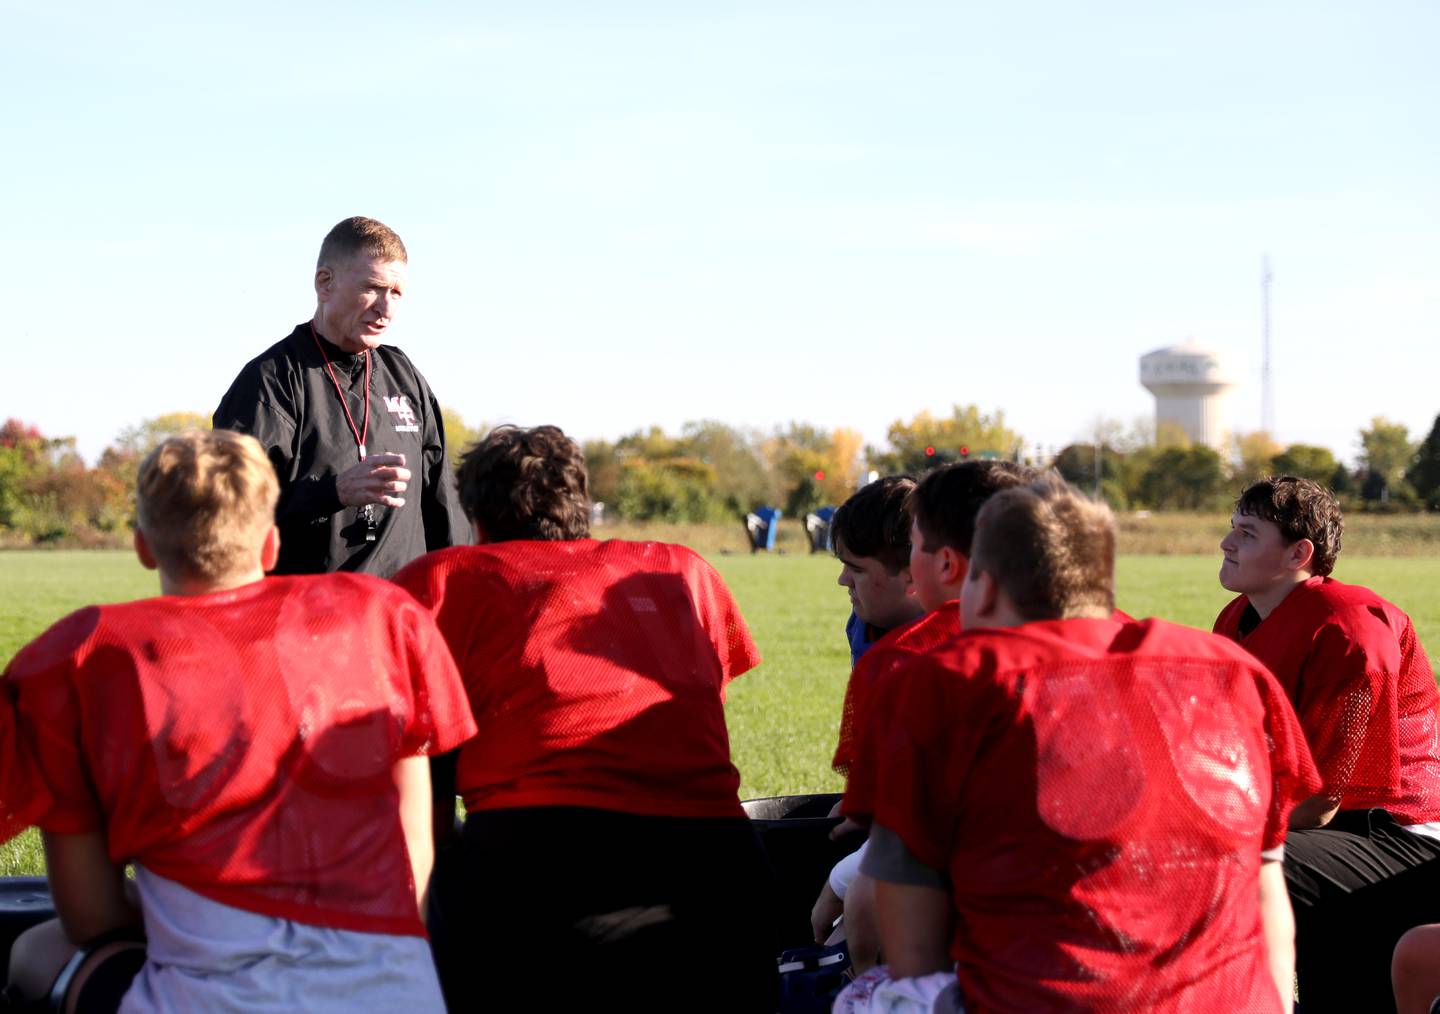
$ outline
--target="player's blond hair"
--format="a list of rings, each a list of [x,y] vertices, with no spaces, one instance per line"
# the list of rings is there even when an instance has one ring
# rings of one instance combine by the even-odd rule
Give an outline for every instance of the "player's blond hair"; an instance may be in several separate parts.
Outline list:
[[[260,444],[252,437],[225,430],[187,432],[164,440],[142,461],[137,478],[137,522],[158,564],[164,571],[202,580],[214,580],[254,564],[259,547],[273,522],[279,484],[272,466]]]
[[[1114,607],[1114,567],[1116,528],[1110,508],[1083,496],[1053,475],[1031,485],[1014,487],[996,493],[979,509],[970,570],[990,574],[1026,619],[1039,620],[1111,614]]]

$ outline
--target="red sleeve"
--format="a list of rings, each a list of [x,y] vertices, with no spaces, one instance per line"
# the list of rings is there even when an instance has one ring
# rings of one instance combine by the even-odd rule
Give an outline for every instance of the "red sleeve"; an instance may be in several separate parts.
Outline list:
[[[1323,792],[1330,800],[1343,800],[1346,792],[1353,784],[1399,785],[1399,751],[1394,741],[1394,676],[1380,660],[1369,657],[1363,635],[1332,622],[1320,627],[1301,671],[1295,708],[1323,782]]]
[[[85,610],[61,621],[15,657],[6,672],[7,685],[15,700],[19,738],[43,779],[35,781],[39,792],[49,795],[50,804],[30,818],[48,832],[72,834],[103,830],[106,822],[87,770],[81,735],[80,706],[75,686],[76,654],[98,621],[98,610]]]
[[[997,691],[989,680],[953,670],[934,656],[919,656],[904,669],[904,678],[884,679],[871,702],[873,717],[868,720],[858,765],[862,775],[857,785],[847,787],[843,810],[848,816],[883,826],[896,833],[919,862],[938,870],[948,869],[966,780],[995,713]]]
[[[720,575],[704,559],[692,554],[691,585],[701,623],[716,650],[725,683],[747,672],[760,663],[761,657],[738,606]]]
[[[863,729],[869,713],[868,701],[875,692],[884,674],[895,666],[899,659],[883,643],[871,647],[853,666],[846,688],[836,749],[832,762],[833,769],[843,775],[849,775],[857,760]]]
[[[397,613],[405,633],[406,667],[410,675],[414,705],[402,748],[404,756],[441,754],[454,749],[476,734],[477,729],[464,685],[450,650],[431,616],[417,604],[407,603],[406,607]]]
[[[39,820],[54,803],[38,771],[29,747],[19,732],[16,717],[14,684],[7,679],[0,687],[0,843],[7,841]]]
[[[1296,805],[1316,794],[1321,788],[1322,782],[1298,719],[1283,689],[1267,670],[1254,670],[1254,680],[1264,711],[1265,731],[1269,753],[1272,785],[1271,807],[1265,823],[1261,851],[1273,850],[1285,841],[1290,814]]]

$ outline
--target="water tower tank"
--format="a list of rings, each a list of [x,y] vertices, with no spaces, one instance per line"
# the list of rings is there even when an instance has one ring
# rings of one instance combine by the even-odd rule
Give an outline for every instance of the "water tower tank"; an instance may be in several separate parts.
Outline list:
[[[1192,342],[1187,342],[1146,353],[1140,360],[1140,382],[1156,397],[1156,424],[1177,423],[1193,442],[1207,445],[1222,451],[1228,438],[1224,416],[1224,395],[1233,386],[1217,352]]]

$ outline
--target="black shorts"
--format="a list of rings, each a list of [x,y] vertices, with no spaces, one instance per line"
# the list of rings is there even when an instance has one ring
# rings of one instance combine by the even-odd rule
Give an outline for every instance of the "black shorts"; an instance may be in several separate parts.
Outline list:
[[[594,1004],[629,1011],[775,1011],[774,879],[749,819],[661,817],[573,807],[480,810],[468,817],[460,843],[440,853],[431,887],[431,935],[443,987],[451,1010],[590,1009]]]

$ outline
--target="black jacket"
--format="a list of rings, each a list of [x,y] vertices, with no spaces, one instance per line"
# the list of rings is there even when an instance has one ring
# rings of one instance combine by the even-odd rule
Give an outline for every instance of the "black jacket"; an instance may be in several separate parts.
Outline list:
[[[358,571],[386,577],[427,551],[472,541],[447,456],[440,408],[425,380],[401,350],[385,345],[373,350],[367,453],[402,452],[412,473],[402,509],[373,506],[378,525],[375,542],[366,542],[366,526],[356,507],[342,507],[336,495],[336,475],[359,462],[357,443],[308,322],[246,365],[221,400],[212,425],[249,434],[261,442],[277,472],[281,489],[276,515],[282,541],[276,574]],[[321,339],[357,428],[364,427],[365,356],[350,354]]]

